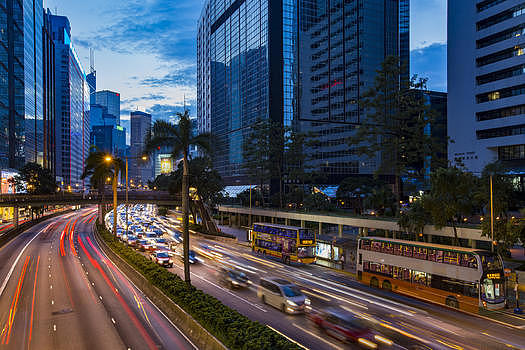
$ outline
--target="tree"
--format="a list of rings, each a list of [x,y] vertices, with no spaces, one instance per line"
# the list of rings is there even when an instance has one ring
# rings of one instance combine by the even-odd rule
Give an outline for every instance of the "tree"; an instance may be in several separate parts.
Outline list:
[[[57,188],[55,180],[50,170],[42,167],[42,166],[36,163],[27,163],[20,169],[20,173],[13,178],[11,182],[14,184],[17,192],[25,191],[29,194],[34,195],[42,195],[55,193]]]
[[[108,178],[114,178],[114,168],[105,160],[109,155],[108,153],[99,151],[94,147],[92,151],[87,157],[84,170],[81,176],[82,180],[89,177],[91,188],[97,189],[98,194],[100,198],[99,209],[99,218],[100,222],[103,222],[105,214],[104,206],[105,190],[105,185]]]
[[[197,146],[201,153],[209,152],[210,148],[210,135],[206,134],[194,135],[192,131],[192,124],[187,110],[183,113],[177,113],[179,120],[177,125],[161,120],[156,121],[146,138],[145,145],[145,153],[152,155],[159,147],[167,147],[171,149],[173,159],[177,159],[182,155],[183,159],[182,194],[183,224],[184,278],[187,283],[191,284],[189,262],[189,178],[190,174],[189,169],[189,148],[193,145]]]
[[[506,171],[505,167],[499,163],[492,163],[485,166],[480,179],[479,184],[476,188],[475,197],[485,215],[484,219],[481,224],[482,236],[492,237],[490,201],[490,184],[492,176],[492,181],[494,224],[494,240],[497,245],[497,249],[500,254],[505,254],[512,245],[517,242],[523,229],[523,222],[516,218],[510,213],[510,209],[516,205],[518,200],[517,195],[511,178],[505,175]]]
[[[360,100],[361,107],[367,112],[367,116],[356,129],[355,134],[349,138],[349,145],[354,148],[358,155],[374,158],[379,152],[382,158],[376,174],[387,175],[393,175],[395,179],[394,188],[397,204],[401,198],[401,176],[423,178],[423,173],[427,164],[437,164],[436,158],[443,145],[427,131],[435,124],[436,114],[425,101],[424,94],[415,92],[426,90],[427,79],[418,79],[416,75],[409,80],[400,78],[406,67],[402,67],[398,57],[388,56],[382,64],[375,78],[374,86],[364,93]]]
[[[416,239],[419,234],[423,234],[425,225],[429,222],[429,216],[427,212],[423,202],[424,198],[417,200],[410,205],[408,209],[402,212],[398,221],[398,224],[400,228],[404,229],[408,232],[416,234]]]
[[[474,209],[474,191],[477,181],[473,174],[462,170],[456,167],[451,167],[447,168],[440,168],[431,174],[431,189],[429,194],[424,196],[423,201],[424,208],[428,211],[432,222],[438,230],[448,225],[453,226],[455,245],[459,245],[459,241],[457,233],[457,226],[463,217],[471,215]]]
[[[386,215],[384,214],[394,215],[396,207],[394,195],[390,188],[386,185],[373,187],[369,195],[365,197],[364,201],[364,205],[368,208],[372,208],[380,215]]]
[[[368,177],[359,177],[351,176],[344,179],[339,186],[336,193],[336,197],[338,200],[345,201],[351,204],[357,214],[362,214],[364,201],[366,197],[371,195],[374,188],[380,186],[386,186],[382,181]]]
[[[216,204],[221,192],[224,188],[224,184],[220,175],[216,170],[212,168],[212,164],[210,159],[206,157],[198,157],[189,160],[189,173],[193,175],[189,178],[189,185],[196,189],[196,194],[206,203],[210,205]],[[170,191],[173,193],[179,193],[182,185],[183,173],[183,164],[179,163],[178,169],[171,175],[172,181],[170,184]]]
[[[333,207],[329,200],[324,194],[320,193],[310,193],[305,197],[304,202],[304,208],[307,210],[313,210],[324,211],[332,209]]]

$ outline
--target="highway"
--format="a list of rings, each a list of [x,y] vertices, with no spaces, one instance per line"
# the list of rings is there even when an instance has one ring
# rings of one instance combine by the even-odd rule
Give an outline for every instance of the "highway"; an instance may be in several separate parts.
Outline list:
[[[94,209],[86,209],[45,221],[25,232],[0,249],[0,347],[10,349],[195,349],[191,343],[107,258],[101,251],[93,236]]]
[[[283,277],[297,284],[305,294],[311,298],[313,310],[321,310],[335,306],[351,311],[369,321],[371,325],[394,342],[398,348],[417,349],[452,349],[456,350],[471,349],[525,349],[525,317],[510,317],[512,322],[499,322],[485,318],[467,314],[395,294],[370,288],[361,284],[344,274],[315,265],[305,266],[288,266],[278,261],[254,254],[248,247],[237,244],[220,243],[192,236],[190,244],[196,252],[204,244],[212,249],[203,250],[209,254],[200,254],[201,261],[191,266],[192,282],[196,287],[214,296],[227,305],[237,310],[251,319],[258,321],[278,331],[307,349],[337,349],[354,348],[353,344],[344,344],[322,332],[304,315],[286,315],[270,306],[264,304],[257,298],[256,291],[260,276]],[[246,273],[252,282],[250,288],[243,290],[232,290],[219,282],[219,268],[225,266],[234,266]],[[169,270],[183,277],[182,261],[175,259],[175,266]],[[174,227],[180,233],[180,227]]]

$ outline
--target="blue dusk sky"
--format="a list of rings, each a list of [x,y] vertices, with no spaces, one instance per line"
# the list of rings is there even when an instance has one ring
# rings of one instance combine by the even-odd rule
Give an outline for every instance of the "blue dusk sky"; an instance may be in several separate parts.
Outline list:
[[[89,69],[89,48],[95,49],[95,66],[97,73],[97,90],[106,89],[121,92],[121,119],[129,121],[129,112],[138,109],[152,113],[155,118],[169,117],[182,109],[184,98],[192,114],[196,115],[196,41],[197,23],[204,0],[92,0],[88,1],[68,0],[44,0],[44,5],[59,15],[67,16],[71,22],[73,43],[87,73]],[[446,0],[411,0],[411,73],[429,78],[429,88],[446,92]]]

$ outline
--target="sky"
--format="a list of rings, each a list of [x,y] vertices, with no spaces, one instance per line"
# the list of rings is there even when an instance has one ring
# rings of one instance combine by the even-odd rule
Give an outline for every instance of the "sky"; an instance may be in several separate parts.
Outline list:
[[[196,43],[197,23],[204,0],[92,0],[88,1],[68,0],[44,0],[44,5],[54,13],[68,17],[71,23],[73,43],[86,72],[90,70],[89,48],[95,49],[95,68],[97,72],[97,90],[109,89],[121,93],[121,119],[126,127],[130,112],[137,109],[151,113],[155,119],[172,116],[178,111],[182,111],[185,102],[192,115],[196,116]],[[411,74],[429,78],[428,87],[433,90],[446,91],[446,0],[411,0]]]

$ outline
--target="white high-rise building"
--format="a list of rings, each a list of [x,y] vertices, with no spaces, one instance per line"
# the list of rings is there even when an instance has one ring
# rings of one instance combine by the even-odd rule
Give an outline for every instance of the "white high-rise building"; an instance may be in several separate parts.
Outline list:
[[[512,172],[522,179],[525,172],[525,0],[486,0],[482,1],[468,0],[448,0],[448,134],[453,142],[449,147],[449,161],[462,163],[472,172],[478,175],[489,162],[500,161],[508,166]]]

